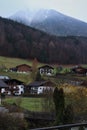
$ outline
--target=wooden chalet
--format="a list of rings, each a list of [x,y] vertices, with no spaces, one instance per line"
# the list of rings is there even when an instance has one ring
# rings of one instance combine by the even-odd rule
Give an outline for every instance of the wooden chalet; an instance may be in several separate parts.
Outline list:
[[[16,67],[18,72],[28,72],[32,71],[32,67],[26,64],[22,64],[17,66]]]
[[[87,68],[84,68],[80,66],[77,66],[73,68],[72,67],[71,71],[77,74],[81,74],[86,75],[87,73]]]
[[[42,66],[38,68],[40,73],[40,74],[44,75],[48,75],[49,76],[53,75],[54,71],[54,68],[53,67],[48,65],[43,65],[45,66]]]
[[[19,65],[13,68],[10,68],[10,72],[11,71],[22,73],[27,73],[32,71],[32,67],[26,64],[22,64],[20,65]]]

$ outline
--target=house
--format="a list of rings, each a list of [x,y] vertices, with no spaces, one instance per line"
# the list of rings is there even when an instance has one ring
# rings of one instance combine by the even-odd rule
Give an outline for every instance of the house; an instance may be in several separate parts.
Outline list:
[[[18,72],[23,72],[24,73],[32,71],[32,67],[26,64],[22,64],[17,66],[16,65],[17,71]]]
[[[77,74],[81,74],[86,75],[87,73],[87,69],[80,66],[75,66],[77,67],[74,67],[70,70],[73,72]]]
[[[44,66],[38,68],[41,75],[45,75],[49,76],[53,75],[54,71],[54,68],[48,65],[44,65]]]
[[[9,78],[11,77],[7,76],[0,75],[0,79],[3,79],[1,80],[6,79],[11,79]]]
[[[11,68],[8,70],[12,72],[17,72],[17,68],[15,67]]]
[[[6,90],[7,88],[8,90],[8,85],[2,80],[0,78],[0,93],[4,93]]]
[[[16,79],[8,79],[6,80],[5,78],[4,82],[8,85],[8,90],[5,92],[9,95],[20,95],[24,93],[24,83],[23,82]]]
[[[36,82],[31,82],[27,87],[30,93],[33,94],[44,94],[50,92],[48,91],[52,91],[53,93],[55,84],[53,82],[49,81],[34,81]]]
[[[22,64],[20,65],[19,65],[13,68],[10,68],[10,72],[11,71],[22,73],[27,73],[32,71],[32,67],[26,64]]]
[[[82,85],[84,81],[80,79],[76,79],[75,78],[71,79],[67,79],[66,82],[69,84],[76,86],[81,86]]]

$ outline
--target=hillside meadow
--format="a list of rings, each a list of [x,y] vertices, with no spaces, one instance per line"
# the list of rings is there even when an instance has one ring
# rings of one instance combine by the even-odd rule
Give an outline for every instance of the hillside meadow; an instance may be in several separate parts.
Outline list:
[[[10,67],[11,68],[12,68],[18,65],[22,64],[26,64],[32,66],[33,62],[34,59],[30,60],[30,59],[13,58],[8,57],[0,56],[0,75],[5,75],[15,79],[21,80],[22,81],[26,84],[27,84],[32,80],[31,77],[30,73],[20,73],[12,72],[8,71]],[[70,69],[75,65],[69,64],[71,65],[64,65],[52,64],[48,64],[54,67],[54,73],[55,75],[57,71],[60,71],[55,68],[57,68],[61,66],[62,68],[61,72],[58,73],[64,74],[70,72]],[[54,78],[56,79],[54,79],[50,77],[52,81],[53,80],[54,82],[58,82],[58,80],[65,79],[77,78],[85,80],[87,80],[87,76],[81,76],[79,77],[75,75],[67,74],[69,75],[64,75],[59,79]],[[45,65],[45,63],[41,63],[37,61],[37,67],[39,67],[43,65]],[[87,65],[85,64],[80,66],[87,67]],[[50,78],[48,77],[44,77],[48,79]]]
[[[30,82],[31,81],[30,74],[31,73],[19,73],[7,71],[10,69],[8,68],[16,67],[18,65],[22,64],[26,64],[32,66],[32,64],[33,60],[24,59],[18,58],[13,58],[0,56],[0,75],[5,75],[10,77],[14,79],[17,79],[22,81],[26,84]],[[42,64],[38,62],[38,66],[42,65]]]
[[[15,58],[13,58],[0,56],[0,66],[5,67],[8,69],[12,67],[14,67],[21,64],[25,64],[32,65],[32,60],[27,60],[29,59],[25,60],[27,59]]]

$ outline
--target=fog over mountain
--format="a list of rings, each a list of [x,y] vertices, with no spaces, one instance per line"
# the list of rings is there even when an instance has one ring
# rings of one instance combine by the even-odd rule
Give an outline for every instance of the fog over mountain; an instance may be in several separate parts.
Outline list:
[[[10,19],[20,22],[24,24],[35,28],[45,32],[52,35],[61,36],[87,36],[87,23],[84,22],[71,17],[65,15],[61,13],[51,9],[49,10],[45,9],[42,9],[38,10],[26,10],[22,11],[24,10],[18,12],[10,17]]]

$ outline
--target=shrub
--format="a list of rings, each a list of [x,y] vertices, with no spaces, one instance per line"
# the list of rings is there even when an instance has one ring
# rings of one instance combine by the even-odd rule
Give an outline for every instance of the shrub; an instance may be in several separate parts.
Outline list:
[[[5,113],[0,113],[0,130],[27,130],[27,126],[28,126],[26,121],[22,118],[17,116],[18,117],[14,116],[13,116],[9,114]]]

